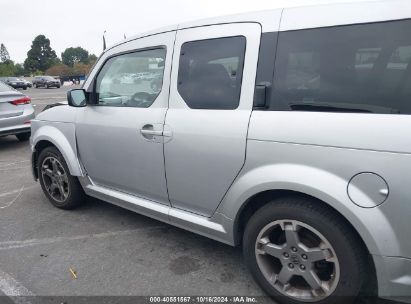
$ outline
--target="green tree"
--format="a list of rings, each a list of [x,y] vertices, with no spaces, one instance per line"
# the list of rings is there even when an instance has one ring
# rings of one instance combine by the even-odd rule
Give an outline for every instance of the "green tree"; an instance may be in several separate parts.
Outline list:
[[[15,66],[13,62],[14,61],[8,60],[9,61],[0,63],[0,76],[14,76],[15,74]]]
[[[88,64],[93,65],[94,65],[94,64],[97,60],[98,59],[96,55],[92,54],[91,53],[88,57]]]
[[[50,40],[43,35],[39,35],[33,40],[30,51],[28,51],[26,60],[24,62],[24,68],[29,71],[32,72],[39,70],[43,72],[53,65],[59,62],[59,61],[55,52],[50,45]]]
[[[15,65],[15,75],[18,76],[24,76],[28,74],[26,70],[24,68],[22,64],[18,63],[16,64]]]
[[[76,48],[71,47],[66,49],[65,50],[61,55],[63,64],[72,67],[77,63],[81,63],[88,64],[89,56],[89,55],[88,51],[80,47],[76,47]]]
[[[7,49],[3,43],[1,43],[0,48],[0,62],[3,63],[8,63],[6,62],[10,61],[10,57]]]

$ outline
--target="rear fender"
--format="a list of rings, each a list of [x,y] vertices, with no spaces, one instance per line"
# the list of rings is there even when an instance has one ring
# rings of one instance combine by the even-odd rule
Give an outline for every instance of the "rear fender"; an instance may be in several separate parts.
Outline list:
[[[270,164],[248,170],[244,168],[243,174],[239,176],[230,189],[222,202],[216,211],[228,218],[233,220],[230,227],[225,227],[231,237],[233,237],[233,242],[237,241],[239,226],[238,219],[241,212],[248,201],[255,195],[265,191],[287,190],[305,194],[318,199],[329,205],[337,211],[351,223],[363,240],[371,254],[376,254],[395,255],[399,253],[398,241],[390,223],[380,208],[362,208],[352,203],[346,192],[348,181],[338,176],[326,171],[317,168],[296,164]]]

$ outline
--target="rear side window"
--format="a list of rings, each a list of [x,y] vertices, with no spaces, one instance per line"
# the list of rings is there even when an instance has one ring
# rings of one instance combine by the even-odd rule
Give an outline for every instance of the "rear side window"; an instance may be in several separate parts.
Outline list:
[[[407,20],[369,24],[344,26],[284,32],[280,32],[275,71],[274,89],[274,100],[271,107],[277,110],[322,111],[341,112],[411,114],[411,21]]]
[[[240,98],[242,76],[246,43],[246,38],[242,36],[231,37],[187,42],[182,45],[181,49],[178,79],[178,92],[190,108],[195,109],[234,109],[238,107]]]

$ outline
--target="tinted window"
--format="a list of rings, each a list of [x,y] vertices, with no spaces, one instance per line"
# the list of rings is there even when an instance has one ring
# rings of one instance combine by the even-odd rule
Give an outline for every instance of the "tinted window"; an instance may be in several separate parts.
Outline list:
[[[157,49],[147,50],[121,55],[111,58],[105,63],[98,76],[96,84],[97,104],[108,106],[133,107],[149,107],[155,100],[160,92],[162,86],[164,65],[166,49]]]
[[[272,108],[283,110],[322,111],[378,113],[392,113],[411,114],[411,20],[370,24],[345,26],[284,32],[279,33],[279,40],[275,71],[274,92],[274,101]]]
[[[240,98],[242,74],[246,41],[245,37],[241,36],[188,42],[183,44],[181,48],[180,61],[178,79],[178,91],[188,106],[194,109],[234,109],[238,107]]]

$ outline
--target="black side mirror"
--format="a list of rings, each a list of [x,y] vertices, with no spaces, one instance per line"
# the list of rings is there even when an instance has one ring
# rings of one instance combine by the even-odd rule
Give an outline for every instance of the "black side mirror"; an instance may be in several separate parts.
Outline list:
[[[69,106],[78,107],[82,107],[86,106],[87,102],[87,95],[84,89],[74,89],[67,92],[67,98]]]

